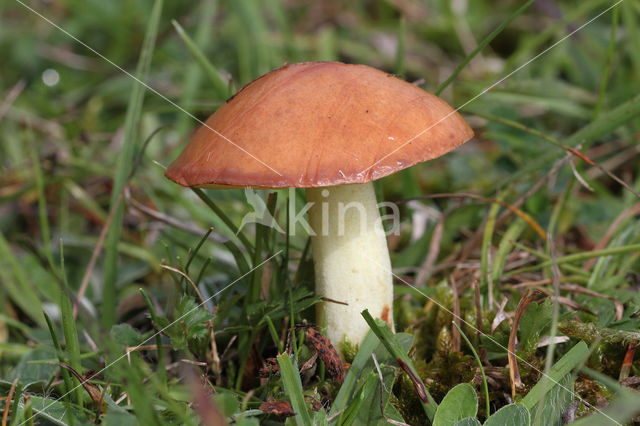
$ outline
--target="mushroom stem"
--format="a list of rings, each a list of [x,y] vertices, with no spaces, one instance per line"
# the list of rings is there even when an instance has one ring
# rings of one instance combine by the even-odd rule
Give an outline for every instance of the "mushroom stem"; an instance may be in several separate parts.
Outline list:
[[[320,325],[326,317],[327,337],[335,344],[342,342],[345,337],[354,343],[360,344],[370,329],[361,315],[361,310],[368,309],[372,316],[384,319],[393,326],[392,318],[393,284],[389,254],[376,200],[373,183],[365,183],[307,189],[307,201],[312,203],[309,212],[310,225],[313,230],[311,237],[316,279],[316,293],[328,299],[320,304],[317,314]]]

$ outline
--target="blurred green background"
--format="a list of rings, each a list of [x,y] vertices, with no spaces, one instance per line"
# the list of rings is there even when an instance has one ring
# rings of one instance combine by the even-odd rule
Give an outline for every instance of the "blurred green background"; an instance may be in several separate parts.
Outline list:
[[[593,249],[616,218],[626,211],[632,219],[620,222],[611,245],[637,245],[640,235],[635,215],[636,196],[593,167],[576,159],[560,164],[567,152],[543,140],[550,137],[578,149],[638,190],[638,135],[640,131],[640,2],[625,0],[566,40],[559,41],[613,4],[604,0],[566,1],[538,0],[527,6],[443,88],[442,84],[491,32],[507,21],[525,1],[456,0],[320,1],[273,0],[165,1],[161,7],[149,0],[73,0],[24,2],[0,0],[0,377],[13,377],[14,367],[38,345],[51,345],[42,314],[44,310],[57,322],[64,316],[58,283],[65,281],[60,264],[60,240],[64,246],[66,281],[71,294],[78,292],[111,209],[116,205],[112,228],[89,276],[78,327],[104,333],[122,321],[148,331],[146,305],[137,289],[143,287],[171,314],[185,285],[183,278],[161,268],[162,263],[183,270],[187,261],[205,298],[282,248],[287,250],[270,268],[277,270],[267,291],[280,318],[286,315],[284,290],[293,285],[302,301],[313,288],[305,236],[284,241],[280,235],[257,229],[263,252],[251,254],[228,226],[191,192],[165,179],[162,172],[188,140],[191,131],[225,101],[226,97],[253,79],[288,62],[327,60],[366,64],[401,76],[440,96],[460,111],[476,131],[475,139],[449,155],[377,182],[377,190],[385,200],[402,202],[401,236],[390,240],[394,270],[413,283],[435,285],[456,267],[456,261],[467,261],[478,268],[517,220],[513,216],[499,222],[482,245],[490,204],[450,197],[422,202],[404,202],[412,197],[436,193],[472,193],[516,204],[554,237],[557,252],[568,255]],[[637,250],[628,249],[624,259],[608,257],[582,284],[625,300],[629,316],[640,308],[635,283],[624,276],[637,276]],[[232,305],[215,325],[253,333],[239,339],[240,350],[250,348],[259,330],[251,328],[267,308],[252,295],[260,278],[257,273],[223,296]],[[248,209],[242,190],[205,191],[236,227]],[[444,217],[434,271],[420,277],[437,222]],[[548,244],[527,227],[515,236],[532,251],[550,253]],[[409,326],[426,301],[405,301],[398,311],[400,327]],[[581,300],[599,315],[611,317],[612,304]],[[274,202],[279,221],[285,223],[285,192]],[[212,225],[215,229],[193,259],[189,254]],[[162,96],[143,90],[125,71],[138,76]],[[155,42],[144,47],[145,34],[155,33]],[[141,67],[141,52],[147,52],[148,64]],[[217,345],[230,344],[231,331]],[[88,338],[80,336],[82,346],[89,348]],[[108,59],[104,60],[70,35]],[[488,286],[482,281],[483,303]],[[252,227],[247,237],[255,243]],[[507,75],[504,81],[479,95]]]

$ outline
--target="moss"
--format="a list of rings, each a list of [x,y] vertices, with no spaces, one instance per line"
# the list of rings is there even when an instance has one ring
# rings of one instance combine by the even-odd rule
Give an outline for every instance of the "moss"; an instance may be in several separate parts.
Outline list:
[[[640,342],[640,332],[619,330],[601,327],[597,327],[595,323],[588,323],[572,320],[559,322],[558,328],[562,333],[570,337],[574,337],[591,343],[601,339],[604,343],[627,345],[631,342]]]
[[[425,414],[421,402],[416,393],[412,382],[405,373],[401,373],[394,384],[393,391],[394,399],[391,401],[398,410],[406,422],[413,425],[424,424],[425,420]]]
[[[602,406],[603,402],[610,400],[614,396],[608,389],[592,379],[582,375],[578,375],[575,382],[574,391],[581,396],[581,398],[588,404],[581,403],[577,411],[577,417],[590,414],[594,411],[594,407]]]
[[[345,336],[344,340],[341,342],[339,344],[340,351],[345,362],[347,363],[351,363],[355,357],[358,351],[359,347],[356,343],[352,342],[349,338]]]

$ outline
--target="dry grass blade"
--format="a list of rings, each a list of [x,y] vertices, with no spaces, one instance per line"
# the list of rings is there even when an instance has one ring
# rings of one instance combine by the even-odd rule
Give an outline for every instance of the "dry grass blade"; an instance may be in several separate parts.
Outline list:
[[[19,80],[9,91],[6,96],[4,100],[0,105],[0,121],[9,109],[12,104],[17,98],[26,86],[25,80]]]
[[[623,303],[616,299],[615,297],[602,294],[579,285],[575,284],[563,284],[559,285],[560,289],[588,295],[596,297],[608,299],[613,301],[614,303],[616,314],[616,320],[621,321],[624,313],[624,307]]]
[[[11,404],[16,387],[18,382],[18,378],[16,378],[12,383],[5,405],[5,407],[2,418],[2,426],[6,426],[7,424],[8,416]]]
[[[192,288],[198,297],[199,300],[201,305],[204,306],[205,304],[205,300],[199,290],[197,286],[186,273],[176,268],[172,267],[168,265],[162,264],[160,267],[167,270],[174,272],[185,278]]]
[[[95,267],[99,255],[103,247],[113,219],[120,206],[125,195],[126,185],[124,185],[113,202],[106,220],[100,233],[96,246],[95,246],[85,272],[73,306],[73,315],[74,319],[77,317],[78,305],[85,293],[88,286],[90,277]],[[148,145],[156,134],[168,126],[160,126],[153,131],[144,142],[138,155],[134,160],[129,176],[127,177],[127,181],[131,179],[135,174],[142,160],[143,155]]]
[[[422,381],[412,370],[406,362],[399,358],[395,361],[397,361],[401,368],[406,372],[413,384],[415,390],[417,394],[420,399],[425,405],[430,403],[426,389]]]
[[[311,369],[315,363],[318,357],[318,352],[314,352],[310,358],[303,364],[302,365],[299,370],[301,372]]]
[[[546,234],[540,225],[529,215],[516,206],[497,199],[490,198],[475,194],[467,193],[442,193],[440,194],[433,194],[410,198],[402,201],[403,202],[419,199],[446,198],[469,198],[479,200],[488,203],[496,203],[506,208],[511,212],[519,217],[523,220],[544,240],[546,240]]]
[[[563,158],[557,161],[552,168],[519,198],[511,205],[515,208],[519,208],[521,206],[531,197],[541,189],[545,183],[561,169],[564,164],[572,158],[570,154],[566,154]],[[480,227],[468,241],[462,250],[461,261],[465,260],[469,257],[473,250],[481,240],[483,235],[483,227]],[[512,212],[509,208],[501,213],[496,220],[495,227],[497,228],[502,225]]]
[[[625,355],[621,368],[619,376],[619,381],[621,381],[628,378],[632,366],[636,348],[637,342],[634,341],[630,343]]]
[[[521,299],[516,309],[513,323],[509,337],[508,348],[508,360],[512,394],[512,398],[515,399],[517,387],[518,388],[522,387],[522,382],[520,376],[515,349],[516,340],[519,323],[523,315],[532,301],[542,293],[536,290],[531,292],[527,290]]]
[[[57,365],[67,370],[75,376],[89,395],[98,411],[102,411],[105,407],[104,396],[102,391],[96,386],[87,381],[93,379],[94,376],[86,377],[80,374],[73,368],[65,363],[59,362],[47,362],[50,364]]]
[[[585,294],[591,296],[612,300],[614,303],[616,314],[615,318],[618,322],[622,319],[624,312],[624,304],[614,297],[600,293],[577,284],[559,284],[559,289],[577,293]],[[549,279],[522,283],[511,286],[510,287],[515,289],[525,287],[536,287],[550,296],[550,292],[541,288],[542,285],[551,284],[551,280]],[[590,311],[580,305],[579,309],[591,313]]]
[[[150,345],[128,346],[126,348],[127,355],[128,354],[132,352],[145,351],[152,350],[156,351],[158,350],[158,346],[154,344]],[[173,349],[172,345],[164,344],[161,348],[168,349]]]
[[[440,246],[443,234],[445,220],[447,215],[443,214],[439,220],[433,232],[430,243],[428,253],[424,261],[416,278],[415,283],[417,287],[425,286],[428,275],[436,261],[440,251]]]
[[[508,297],[505,297],[498,307],[498,309],[494,318],[491,325],[491,334],[493,334],[497,328],[507,317],[504,311],[504,310],[509,299]]]
[[[585,162],[591,166],[596,168],[611,178],[637,197],[640,198],[640,194],[624,181],[608,170],[603,167],[587,156],[579,151],[580,145],[575,148],[562,143],[554,138],[547,135],[539,131],[509,119],[479,112],[474,112],[475,115],[513,127],[527,132],[540,138],[562,149]],[[576,178],[583,183],[583,179],[576,174]]]
[[[159,211],[151,208],[130,197],[130,192],[127,187],[125,193],[126,201],[130,206],[151,218],[164,223],[175,228],[182,230],[191,234],[199,236],[203,235],[206,231],[196,226],[181,220],[177,219]],[[221,235],[210,233],[208,238],[214,241],[222,243],[228,241],[228,239],[221,236]]]
[[[383,380],[383,376],[378,362],[376,357],[373,352],[371,355],[378,375],[380,388],[380,394],[379,403],[381,414],[387,423],[399,426],[410,426],[406,423],[402,422],[391,419],[386,416],[384,412],[384,404],[383,393],[386,389]]]

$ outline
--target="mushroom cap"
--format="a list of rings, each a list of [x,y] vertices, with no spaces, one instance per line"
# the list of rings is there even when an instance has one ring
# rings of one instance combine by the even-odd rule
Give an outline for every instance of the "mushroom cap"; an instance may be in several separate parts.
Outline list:
[[[166,170],[166,177],[183,186],[232,186],[270,188],[327,186],[370,182],[418,163],[439,157],[470,139],[474,134],[463,118],[444,101],[416,86],[394,76],[367,66],[328,62],[307,62],[286,65],[268,73],[249,83],[210,116],[204,125],[199,127],[181,154]]]

